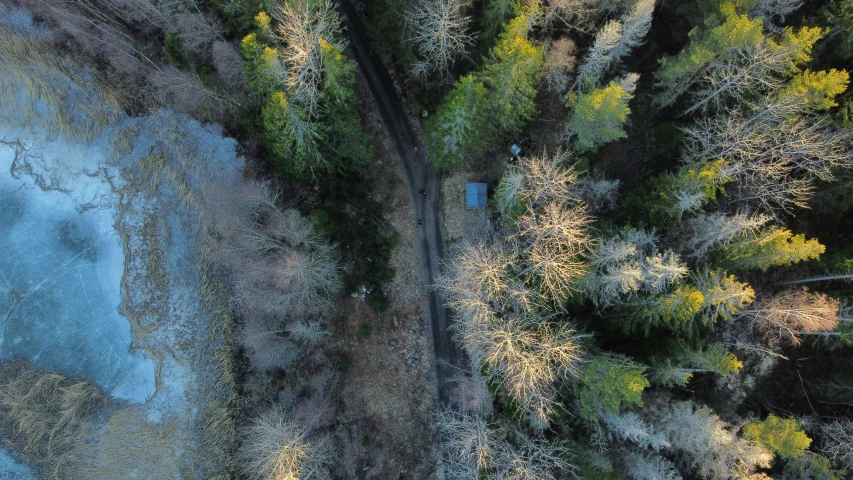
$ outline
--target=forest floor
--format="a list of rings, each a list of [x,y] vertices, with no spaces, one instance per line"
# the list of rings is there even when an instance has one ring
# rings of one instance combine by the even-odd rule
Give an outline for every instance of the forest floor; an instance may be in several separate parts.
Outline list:
[[[430,328],[424,329],[434,347],[435,359],[436,384],[439,397],[446,404],[449,399],[448,379],[458,371],[462,357],[459,349],[452,340],[449,324],[451,314],[436,291],[431,288],[440,273],[440,263],[445,254],[439,216],[441,192],[441,175],[426,164],[426,152],[419,134],[387,70],[369,46],[361,21],[352,2],[344,1],[340,4],[352,51],[387,131],[391,141],[398,151],[414,213],[411,223],[423,222],[417,230],[416,241],[419,243],[424,285],[423,293],[427,301],[427,311]],[[427,195],[421,196],[419,191],[424,191]]]
[[[366,175],[377,187],[376,196],[384,202],[383,219],[399,238],[399,242],[391,251],[390,265],[396,273],[393,281],[383,287],[390,306],[381,313],[368,306],[361,297],[349,297],[343,301],[335,325],[335,344],[332,348],[346,359],[339,386],[338,423],[335,428],[341,444],[352,446],[352,452],[344,452],[339,464],[357,467],[355,471],[341,472],[359,478],[396,479],[429,477],[434,465],[431,453],[432,421],[436,397],[432,347],[424,332],[429,326],[423,302],[425,288],[419,256],[417,223],[412,220],[412,207],[403,169],[374,102],[364,102],[360,109],[365,115],[366,125],[374,139],[375,161]],[[360,98],[371,98],[362,76],[358,84]]]

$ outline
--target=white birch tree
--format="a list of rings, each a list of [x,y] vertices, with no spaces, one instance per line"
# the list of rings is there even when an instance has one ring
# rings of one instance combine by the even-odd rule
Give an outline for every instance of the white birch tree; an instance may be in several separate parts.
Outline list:
[[[416,0],[405,14],[405,30],[407,40],[417,48],[418,56],[410,66],[413,74],[424,79],[430,74],[436,72],[443,81],[448,77],[450,69],[454,61],[465,56],[467,47],[474,41],[468,33],[469,18],[463,14],[467,2],[460,0]]]

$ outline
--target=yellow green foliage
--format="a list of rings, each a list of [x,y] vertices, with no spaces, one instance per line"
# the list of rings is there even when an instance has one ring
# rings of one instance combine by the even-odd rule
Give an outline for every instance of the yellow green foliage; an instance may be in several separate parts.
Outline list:
[[[759,44],[764,38],[762,22],[761,18],[750,19],[745,13],[739,14],[735,5],[731,2],[726,2],[719,6],[719,14],[711,15],[706,19],[704,27],[696,27],[690,33],[690,45],[677,55],[672,57],[665,57],[660,60],[661,67],[655,75],[660,81],[670,83],[690,75],[717,58],[725,56],[732,51]]]
[[[722,193],[724,185],[732,180],[730,177],[724,177],[723,172],[728,163],[721,158],[712,162],[707,161],[683,167],[674,173],[667,172],[649,181],[649,188],[645,189],[648,193],[642,201],[643,208],[648,209],[650,218],[655,225],[668,226],[674,226],[679,223],[684,213],[698,209],[716,199],[718,193]]]
[[[544,60],[544,51],[542,47],[531,42],[527,37],[528,23],[527,16],[521,15],[511,21],[490,54],[490,59],[484,68],[483,80],[490,88],[491,92],[488,97],[490,121],[495,123],[500,131],[510,133],[518,133],[535,112],[535,98]]]
[[[825,247],[815,239],[808,240],[801,234],[795,235],[789,230],[773,226],[763,230],[757,235],[746,235],[723,247],[720,252],[726,263],[736,268],[745,270],[752,269],[759,269],[764,271],[773,266],[787,266],[805,260],[818,259],[825,251]]]
[[[727,1],[720,6],[721,19],[714,17],[709,18],[705,25],[711,25],[720,22],[718,26],[712,28],[709,37],[710,43],[716,54],[720,55],[732,50],[738,50],[757,45],[764,39],[762,18],[751,19],[745,14],[738,14],[734,4]]]
[[[582,418],[593,421],[602,413],[613,414],[617,413],[623,407],[643,406],[642,395],[643,390],[650,385],[644,375],[645,367],[636,363],[621,355],[611,356],[604,355],[598,357],[590,363],[583,377],[583,384],[579,393],[580,414]]]
[[[570,105],[574,110],[568,127],[577,134],[576,148],[581,152],[593,151],[604,144],[627,136],[623,129],[623,125],[630,112],[628,103],[632,96],[615,82],[611,82],[607,87],[594,90],[588,93],[582,93],[569,101]]]
[[[761,444],[784,459],[802,457],[812,441],[803,431],[798,421],[792,418],[788,419],[783,419],[771,414],[763,421],[750,421],[743,428],[743,433],[746,438]]]
[[[806,111],[819,111],[829,109],[838,105],[834,98],[845,91],[849,84],[849,74],[844,70],[832,69],[828,71],[821,71],[813,72],[807,69],[793,78],[779,95],[784,98],[788,98],[796,104],[805,105]]]
[[[266,32],[270,30],[271,20],[268,14],[263,11],[261,11],[254,17],[257,24],[258,28],[261,32]]]

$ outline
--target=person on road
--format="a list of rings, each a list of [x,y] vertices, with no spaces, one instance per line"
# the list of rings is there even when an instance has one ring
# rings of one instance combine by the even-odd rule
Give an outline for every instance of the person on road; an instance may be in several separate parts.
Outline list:
[[[423,222],[420,218],[417,222],[417,223],[419,226],[423,225]]]
[[[424,189],[420,189],[419,192],[420,195],[424,197],[428,196],[427,195],[427,193]]]

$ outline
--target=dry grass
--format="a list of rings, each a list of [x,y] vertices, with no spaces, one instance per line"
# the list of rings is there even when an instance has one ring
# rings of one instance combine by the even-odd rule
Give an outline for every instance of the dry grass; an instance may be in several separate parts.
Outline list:
[[[110,480],[128,477],[128,472],[134,472],[134,478],[158,479],[163,478],[185,478],[180,471],[179,441],[183,436],[170,421],[159,424],[149,423],[139,408],[129,408],[115,413],[109,418],[102,433],[85,444],[80,444],[74,452],[74,461],[69,465],[66,479]]]
[[[198,266],[200,277],[200,291],[205,311],[208,315],[207,332],[208,345],[215,345],[202,353],[213,362],[214,377],[202,411],[200,426],[201,433],[199,453],[206,452],[213,457],[212,460],[224,463],[226,470],[223,476],[236,471],[236,452],[238,436],[238,414],[244,403],[244,399],[239,396],[236,389],[236,380],[239,370],[237,363],[239,348],[237,337],[237,327],[232,305],[230,301],[230,286],[224,282],[225,271],[210,260],[213,252],[209,242],[211,231],[205,227],[202,234],[203,242]]]
[[[98,84],[93,93],[90,78],[81,72],[81,68],[74,61],[53,55],[53,47],[37,39],[20,35],[0,26],[0,60],[3,64],[4,75],[0,76],[0,94],[15,114],[32,123],[37,117],[35,103],[26,98],[23,102],[18,101],[18,89],[24,87],[32,99],[41,100],[54,112],[51,119],[53,124],[45,126],[54,129],[53,133],[61,133],[71,140],[89,143],[99,135],[105,126],[117,119],[121,113],[114,95]],[[73,115],[73,110],[85,115]],[[91,92],[88,96],[81,92]]]
[[[93,428],[96,413],[106,405],[106,399],[98,389],[84,381],[69,379],[57,373],[36,369],[25,361],[14,361],[0,364],[0,428],[8,446],[21,453],[21,458],[31,465],[43,468],[46,478],[62,478],[63,472],[78,447]]]

